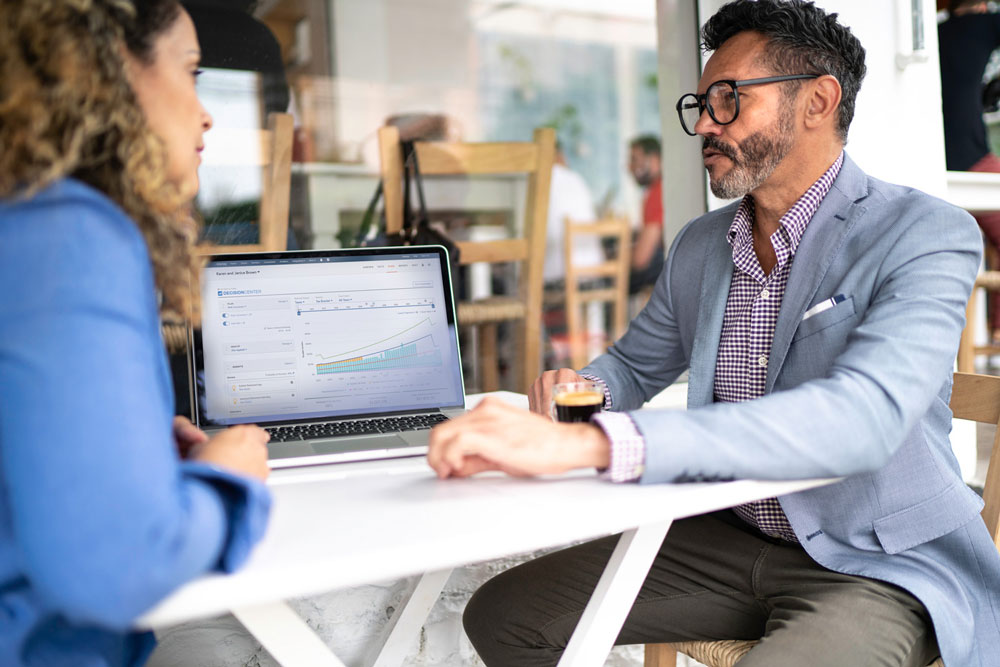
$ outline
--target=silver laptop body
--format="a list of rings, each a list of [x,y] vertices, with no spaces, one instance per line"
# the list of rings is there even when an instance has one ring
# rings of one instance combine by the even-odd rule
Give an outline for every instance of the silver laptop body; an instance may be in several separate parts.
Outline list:
[[[255,423],[272,433],[268,457],[272,468],[422,455],[426,453],[430,427],[463,412],[465,399],[447,251],[439,246],[400,247],[251,253],[213,256],[201,273],[201,326],[190,331],[195,424],[211,434],[234,424]]]

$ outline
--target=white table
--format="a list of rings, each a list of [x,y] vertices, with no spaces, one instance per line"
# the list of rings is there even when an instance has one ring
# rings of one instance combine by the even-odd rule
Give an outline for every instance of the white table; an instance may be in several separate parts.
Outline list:
[[[282,665],[344,666],[283,600],[424,573],[409,601],[390,620],[392,631],[371,664],[381,667],[398,666],[412,646],[427,615],[454,567],[621,532],[622,537],[559,665],[602,666],[672,520],[829,483],[825,480],[770,482],[745,481],[672,485],[611,485],[586,472],[551,478],[522,480],[489,474],[466,480],[437,480],[422,458],[276,471],[270,480],[275,500],[269,531],[245,568],[233,575],[204,577],[184,586],[139,619],[139,627],[162,627],[231,611]],[[526,397],[499,391],[498,395],[514,404],[526,404]]]

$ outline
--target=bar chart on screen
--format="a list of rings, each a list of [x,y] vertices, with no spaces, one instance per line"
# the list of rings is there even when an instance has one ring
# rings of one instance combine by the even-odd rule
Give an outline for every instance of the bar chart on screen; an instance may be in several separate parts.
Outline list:
[[[418,334],[413,331],[418,328],[430,327],[430,317],[422,319],[418,324],[390,336],[363,346],[332,355],[316,355],[321,359],[332,359],[328,361],[315,362],[316,375],[365,371],[372,371],[429,367],[440,367],[442,363],[441,351],[435,341],[433,333]],[[394,343],[394,339],[400,339],[400,343]]]
[[[300,305],[298,315],[302,358],[316,375],[370,371],[385,371],[440,366],[442,359],[439,345],[447,333],[433,299],[418,294],[411,297],[381,300],[375,295],[366,294],[359,298],[344,297],[336,304],[316,303],[314,299]]]
[[[313,378],[308,384],[309,394],[316,405],[326,405],[328,401],[344,401],[371,406],[384,405],[411,396],[429,400],[439,399],[448,386],[444,365],[449,333],[448,325],[434,298],[427,288],[414,287],[402,294],[396,289],[392,294],[371,288],[351,293],[339,292],[335,302],[315,294],[299,300],[297,315],[302,367]]]

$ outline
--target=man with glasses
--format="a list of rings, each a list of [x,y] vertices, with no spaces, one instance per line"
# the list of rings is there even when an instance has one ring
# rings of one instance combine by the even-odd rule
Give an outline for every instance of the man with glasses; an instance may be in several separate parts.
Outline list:
[[[740,478],[777,479],[844,477],[836,484],[680,521],[672,526],[616,642],[621,643],[763,638],[740,662],[740,667],[878,665],[925,667],[940,653],[946,665],[1000,665],[1000,557],[979,515],[981,501],[963,484],[949,443],[951,375],[967,301],[983,249],[976,225],[968,214],[917,191],[868,178],[843,151],[865,67],[863,47],[835,17],[802,0],[741,0],[725,5],[702,29],[704,44],[712,52],[696,92],[682,97],[677,106],[683,130],[698,137],[713,193],[740,201],[691,221],[676,237],[649,303],[614,347],[581,371],[549,371],[532,386],[532,409],[547,412],[551,383],[587,377],[604,382],[608,409],[589,424],[560,424],[492,402],[435,430],[427,460],[442,478],[492,469],[532,475],[595,465],[610,481],[671,482]],[[464,614],[467,633],[487,665],[555,665],[616,543],[613,536],[551,554],[501,574],[477,591]],[[637,410],[689,368],[688,411]]]

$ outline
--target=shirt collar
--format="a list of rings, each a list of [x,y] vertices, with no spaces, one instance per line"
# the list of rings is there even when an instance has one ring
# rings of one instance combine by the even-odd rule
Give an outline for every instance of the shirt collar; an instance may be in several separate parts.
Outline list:
[[[807,226],[832,186],[843,164],[844,153],[842,150],[838,157],[825,173],[819,177],[780,219],[779,230],[784,232],[791,254],[795,253]],[[753,220],[755,214],[754,201],[751,195],[747,193],[742,200],[727,234],[727,240],[734,250],[751,241]]]

